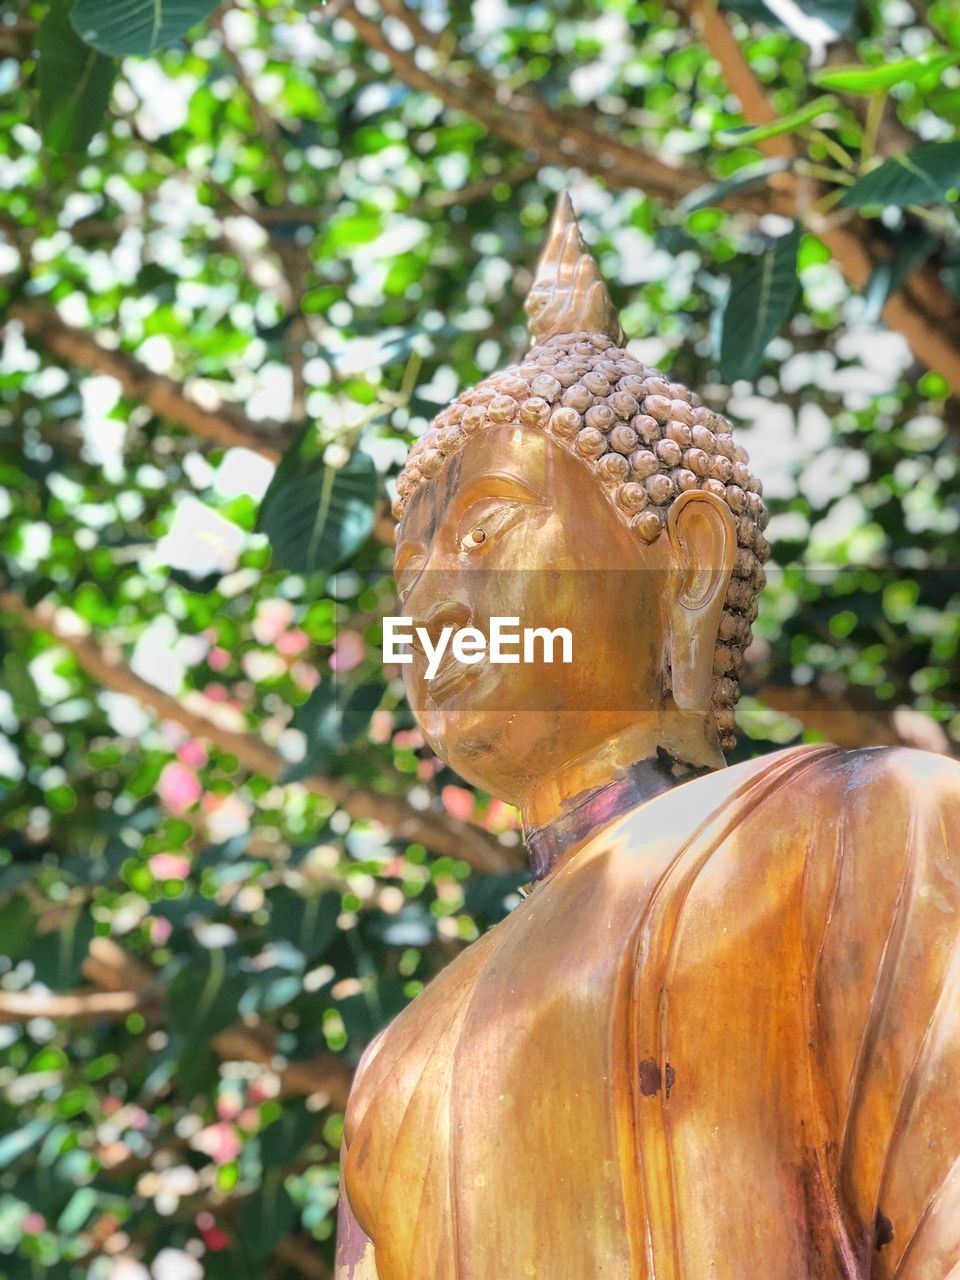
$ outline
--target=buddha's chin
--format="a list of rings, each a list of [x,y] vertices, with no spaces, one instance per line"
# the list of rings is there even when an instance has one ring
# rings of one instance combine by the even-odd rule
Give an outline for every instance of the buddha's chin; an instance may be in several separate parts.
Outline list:
[[[536,746],[540,739],[555,731],[555,718],[543,712],[516,712],[455,706],[451,704],[438,708],[430,704],[428,708],[418,709],[418,719],[426,741],[435,754],[466,781],[509,803],[518,803],[530,778],[537,773],[536,764],[542,761],[542,750]],[[527,767],[528,756],[532,763]]]

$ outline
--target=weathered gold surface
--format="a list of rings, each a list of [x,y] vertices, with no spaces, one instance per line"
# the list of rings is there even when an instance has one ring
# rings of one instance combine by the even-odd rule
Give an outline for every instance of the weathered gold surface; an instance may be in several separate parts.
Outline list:
[[[397,550],[397,582],[414,619],[483,626],[491,616],[518,613],[554,623],[576,606],[578,659],[572,667],[483,666],[441,695],[425,681],[422,661],[407,669],[410,702],[432,745],[466,777],[521,805],[526,830],[556,827],[587,794],[662,756],[712,771],[621,812],[569,847],[516,911],[453,962],[367,1050],[346,1116],[337,1280],[744,1280],[755,1276],[781,1280],[960,1280],[960,766],[939,756],[900,750],[793,749],[734,767],[722,768],[762,555],[762,507],[743,455],[702,451],[731,464],[683,489],[671,449],[648,479],[671,481],[649,538],[595,459],[550,428],[560,397],[536,423],[522,365],[505,391],[501,423],[482,399],[476,426],[450,438],[404,496]],[[560,335],[561,365],[589,341],[616,366],[608,335]],[[672,391],[644,396],[687,407],[691,423],[668,418],[657,426],[698,426],[699,402]]]

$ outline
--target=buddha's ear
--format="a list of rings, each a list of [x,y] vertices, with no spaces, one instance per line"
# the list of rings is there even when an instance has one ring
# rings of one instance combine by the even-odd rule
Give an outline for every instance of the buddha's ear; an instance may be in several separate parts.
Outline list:
[[[725,599],[737,552],[736,522],[728,506],[714,494],[701,490],[691,490],[680,495],[669,508],[666,528],[676,572],[668,604],[668,626],[673,699],[680,710],[707,715],[714,683],[713,666],[717,635]]]

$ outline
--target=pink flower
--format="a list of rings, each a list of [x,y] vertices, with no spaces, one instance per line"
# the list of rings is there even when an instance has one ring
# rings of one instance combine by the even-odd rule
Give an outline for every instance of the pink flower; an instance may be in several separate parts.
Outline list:
[[[241,1110],[241,1099],[236,1093],[222,1093],[216,1099],[216,1112],[219,1119],[223,1121],[234,1120],[239,1114]]]
[[[144,1109],[138,1106],[134,1106],[130,1108],[128,1120],[129,1127],[137,1131],[144,1131],[149,1127],[150,1121],[150,1116]]]
[[[215,671],[223,671],[230,663],[230,655],[228,651],[219,647],[214,647],[209,652],[207,656],[207,660],[211,669]]]
[[[203,792],[202,785],[194,772],[179,761],[171,761],[164,768],[157,782],[157,795],[166,808],[176,815],[181,815],[198,802]]]
[[[183,880],[189,875],[191,864],[188,857],[171,853],[160,853],[151,857],[148,863],[151,873],[156,880]]]
[[[390,739],[394,721],[394,715],[391,711],[384,708],[380,708],[373,712],[369,734],[371,741],[375,743],[387,743]]]
[[[278,653],[284,656],[291,657],[299,654],[309,647],[310,641],[309,636],[301,629],[297,628],[288,631],[278,637],[275,646]]]
[[[398,749],[402,749],[407,748],[415,750],[424,747],[424,740],[421,733],[418,729],[399,730],[393,737],[393,746]]]
[[[217,1252],[222,1251],[229,1247],[230,1240],[226,1233],[217,1227],[212,1227],[202,1232],[203,1241],[207,1248],[211,1252]]]
[[[311,692],[316,687],[320,680],[320,674],[316,667],[308,663],[296,662],[291,669],[291,676],[298,685],[307,692]]]
[[[190,739],[178,749],[177,755],[180,762],[195,770],[203,767],[207,762],[208,758],[206,750],[198,739]]]
[[[26,1235],[35,1236],[40,1234],[46,1229],[46,1221],[44,1216],[40,1212],[32,1211],[25,1216],[21,1226],[22,1232]]]
[[[517,829],[519,825],[518,815],[514,808],[497,799],[491,799],[484,816],[483,824],[489,831],[498,832]]]
[[[365,643],[362,635],[358,632],[351,630],[345,630],[338,633],[334,643],[333,652],[329,660],[330,668],[335,671],[346,672],[353,670],[361,664],[365,656]]]
[[[169,939],[172,933],[173,929],[171,922],[164,917],[153,917],[150,921],[150,939],[152,944],[159,947],[164,945]]]
[[[254,1107],[245,1107],[237,1116],[236,1121],[239,1128],[246,1133],[254,1133],[260,1128],[260,1114],[258,1108]]]
[[[282,599],[274,598],[262,602],[258,607],[252,629],[258,644],[265,645],[274,645],[282,633],[288,629],[293,620],[295,611],[292,603]]]
[[[441,800],[446,810],[453,817],[468,822],[473,816],[475,800],[473,793],[467,789],[454,785],[447,785],[441,789]]]
[[[198,1132],[191,1141],[193,1148],[208,1156],[217,1164],[231,1163],[239,1156],[243,1146],[242,1140],[233,1126],[225,1121],[219,1121]]]

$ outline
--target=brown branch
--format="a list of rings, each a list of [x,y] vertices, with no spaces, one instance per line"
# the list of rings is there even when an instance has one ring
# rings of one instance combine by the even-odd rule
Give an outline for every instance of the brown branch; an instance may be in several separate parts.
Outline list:
[[[134,1011],[161,1004],[161,993],[156,986],[156,975],[109,938],[93,938],[82,972],[97,988],[66,993],[0,991],[0,1023],[23,1022],[38,1017],[73,1020],[123,1018]],[[210,1043],[220,1060],[244,1061],[262,1066],[279,1076],[281,1096],[323,1095],[330,1106],[341,1111],[345,1106],[354,1072],[348,1061],[327,1052],[302,1061],[288,1062],[276,1056],[274,1031],[267,1027],[252,1028],[237,1024],[217,1034]]]
[[[193,698],[172,698],[130,670],[116,647],[99,645],[86,635],[77,634],[71,625],[64,626],[57,610],[49,606],[29,607],[15,592],[0,593],[0,610],[8,611],[30,629],[47,633],[72,652],[89,676],[107,688],[133,697],[160,719],[178,723],[193,736],[209,740],[220,749],[234,755],[246,770],[277,780],[284,771],[287,762],[256,734],[225,729],[200,709],[204,701],[199,694]],[[478,870],[500,872],[516,869],[519,860],[479,827],[444,815],[419,812],[404,798],[355,787],[343,779],[315,776],[303,780],[301,785],[327,798],[357,820],[377,820],[404,842],[420,842],[435,853],[460,858]]]
[[[262,1028],[255,1030],[237,1025],[221,1032],[212,1040],[212,1046],[220,1059],[255,1063],[273,1072],[279,1077],[281,1096],[325,1096],[328,1106],[341,1111],[345,1108],[353,1076],[353,1069],[347,1061],[332,1054],[321,1054],[309,1059],[285,1064],[277,1059],[272,1032]]]
[[[504,184],[514,187],[534,176],[540,168],[540,164],[531,162],[519,165],[484,177],[455,190],[437,189],[413,201],[406,211],[410,215],[458,207],[487,199],[500,186]]]
[[[156,374],[129,354],[103,346],[90,333],[64,322],[52,308],[22,304],[11,308],[9,315],[23,325],[25,333],[60,358],[84,370],[114,377],[127,395],[143,402],[160,417],[221,447],[245,447],[277,461],[289,441],[289,429],[277,424],[270,426],[254,422],[232,407],[224,406],[214,410],[204,408],[188,395],[181,384],[168,377]]]
[[[0,991],[0,1023],[22,1022],[41,1017],[52,1019],[62,1018],[76,1020],[125,1017],[140,1006],[140,997],[133,991],[80,991],[65,994],[48,992],[16,992]]]
[[[866,691],[852,690],[841,696],[833,696],[817,686],[783,686],[766,684],[753,694],[764,706],[797,719],[806,730],[815,730],[826,740],[839,746],[860,748],[881,745],[903,745],[950,755],[953,751],[949,738],[940,724],[912,707],[902,705],[888,710]]]
[[[288,1237],[277,1243],[272,1254],[281,1261],[295,1268],[310,1280],[332,1280],[332,1273],[317,1251],[316,1246],[298,1237]]]
[[[612,189],[637,188],[657,197],[676,200],[705,185],[705,176],[699,169],[674,167],[605,131],[606,120],[597,112],[575,109],[556,110],[527,91],[519,93],[489,79],[467,62],[459,80],[453,75],[462,58],[454,48],[449,51],[449,59],[435,71],[423,70],[412,54],[394,47],[380,22],[361,13],[353,2],[344,6],[343,17],[349,21],[364,44],[386,56],[395,74],[409,86],[439,97],[447,106],[465,113],[512,146],[537,156],[542,164],[553,163],[565,168],[574,166],[603,179]],[[776,194],[765,190],[734,194],[725,201],[733,208],[766,209],[775,208]],[[408,26],[414,36],[423,29],[406,6],[391,0],[388,15]],[[439,42],[439,53],[446,53],[445,40]],[[437,47],[438,40],[428,32],[430,43]]]
[[[955,394],[960,394],[960,306],[947,294],[932,268],[923,267],[914,273],[899,292],[887,300],[883,314],[888,324],[904,336],[918,360],[942,374]],[[826,243],[848,284],[860,291],[868,281],[874,265],[873,230],[869,221],[857,216],[846,223],[838,218],[826,220],[812,209],[809,192],[797,174],[788,170],[771,176],[770,183],[792,206],[791,212]],[[688,12],[700,28],[704,42],[716,58],[733,93],[739,98],[745,119],[752,125],[764,125],[779,118],[724,16],[717,8],[714,0],[691,0]],[[783,134],[759,144],[769,156],[796,157],[794,143]]]

